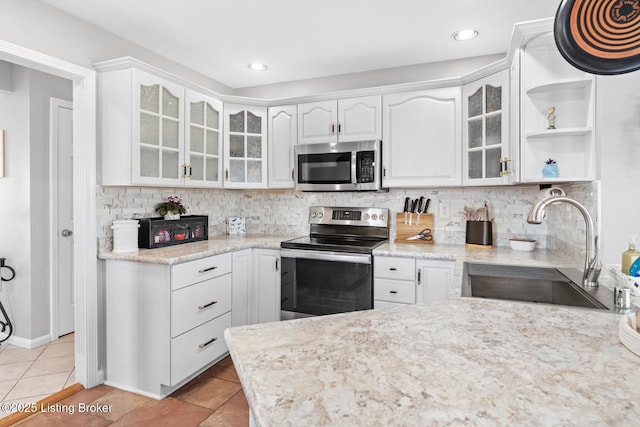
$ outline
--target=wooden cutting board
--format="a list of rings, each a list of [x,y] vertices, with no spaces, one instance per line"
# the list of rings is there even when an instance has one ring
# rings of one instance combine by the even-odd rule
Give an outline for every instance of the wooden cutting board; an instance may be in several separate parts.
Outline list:
[[[418,214],[409,214],[408,213],[407,218],[411,215],[412,217],[411,225],[405,223],[405,213],[396,213],[396,234],[395,243],[413,243],[434,244],[433,240],[428,241],[420,239],[412,240],[406,240],[406,238],[419,234],[423,229],[432,229],[432,235],[434,231],[433,226],[433,214],[429,213],[423,214],[420,215],[419,224],[415,224],[418,219]]]

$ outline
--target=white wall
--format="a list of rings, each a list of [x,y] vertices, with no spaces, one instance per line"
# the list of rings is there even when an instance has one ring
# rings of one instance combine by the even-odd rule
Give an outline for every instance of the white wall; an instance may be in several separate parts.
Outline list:
[[[605,264],[621,264],[621,252],[627,249],[630,233],[640,234],[640,197],[638,196],[640,183],[640,90],[640,70],[629,74],[614,76],[600,76],[597,80],[597,131],[596,135],[601,150],[599,157],[602,182],[602,219],[601,256]]]
[[[464,59],[369,71],[365,72],[347,74],[267,85],[242,88],[237,88],[234,93],[239,96],[273,99],[294,97],[381,86],[434,80],[459,77],[504,58],[505,54],[498,54]]]
[[[15,336],[29,340],[49,334],[49,230],[48,226],[49,206],[49,97],[55,97],[67,100],[72,100],[72,89],[70,81],[14,65],[13,76],[14,92],[4,95],[0,94],[0,129],[5,129],[6,178],[0,178],[0,200],[11,201],[11,208],[5,207],[1,210],[0,231],[0,256],[7,258],[7,263],[16,269],[16,279],[11,282],[5,282],[0,297],[8,311],[15,329]]]
[[[0,27],[0,39],[76,64],[89,67],[96,62],[127,56],[131,56],[222,94],[233,94],[233,90],[227,86],[155,53],[125,40],[113,34],[75,18],[36,0],[0,0],[2,23]]]

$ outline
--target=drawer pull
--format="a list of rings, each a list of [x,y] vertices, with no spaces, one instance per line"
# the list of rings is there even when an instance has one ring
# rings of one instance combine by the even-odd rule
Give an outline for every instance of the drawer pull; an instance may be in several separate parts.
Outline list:
[[[395,271],[398,269],[394,267],[390,267],[389,270],[391,271]]]
[[[398,292],[394,290],[391,290],[390,293],[393,294],[397,294]]]
[[[209,307],[213,306],[213,305],[218,303],[218,301],[212,301],[204,305],[199,306],[198,308],[199,310],[203,310]]]
[[[204,343],[199,345],[199,348],[202,349],[208,346],[217,340],[217,338],[213,338],[208,341]]]
[[[214,270],[218,268],[217,266],[213,266],[213,267],[206,268],[204,269],[198,270],[198,273],[203,273],[208,272]]]

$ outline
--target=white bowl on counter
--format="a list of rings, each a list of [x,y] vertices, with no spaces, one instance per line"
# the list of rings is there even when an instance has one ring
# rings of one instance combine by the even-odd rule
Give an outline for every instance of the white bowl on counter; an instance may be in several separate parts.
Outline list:
[[[513,250],[524,251],[533,251],[535,247],[536,243],[536,240],[522,239],[510,239],[510,245]]]

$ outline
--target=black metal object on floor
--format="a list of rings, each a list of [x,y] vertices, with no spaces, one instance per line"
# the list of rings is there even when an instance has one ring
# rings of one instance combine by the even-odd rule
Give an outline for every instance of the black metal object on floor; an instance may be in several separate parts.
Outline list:
[[[0,318],[0,334],[8,333],[4,338],[0,338],[0,344],[5,341],[9,339],[13,332],[13,326],[1,301],[0,302],[0,312],[4,319]],[[15,277],[15,270],[11,267],[5,264],[6,258],[0,258],[0,281],[12,281]],[[3,274],[3,269],[7,269],[10,273],[10,277],[5,278]]]

